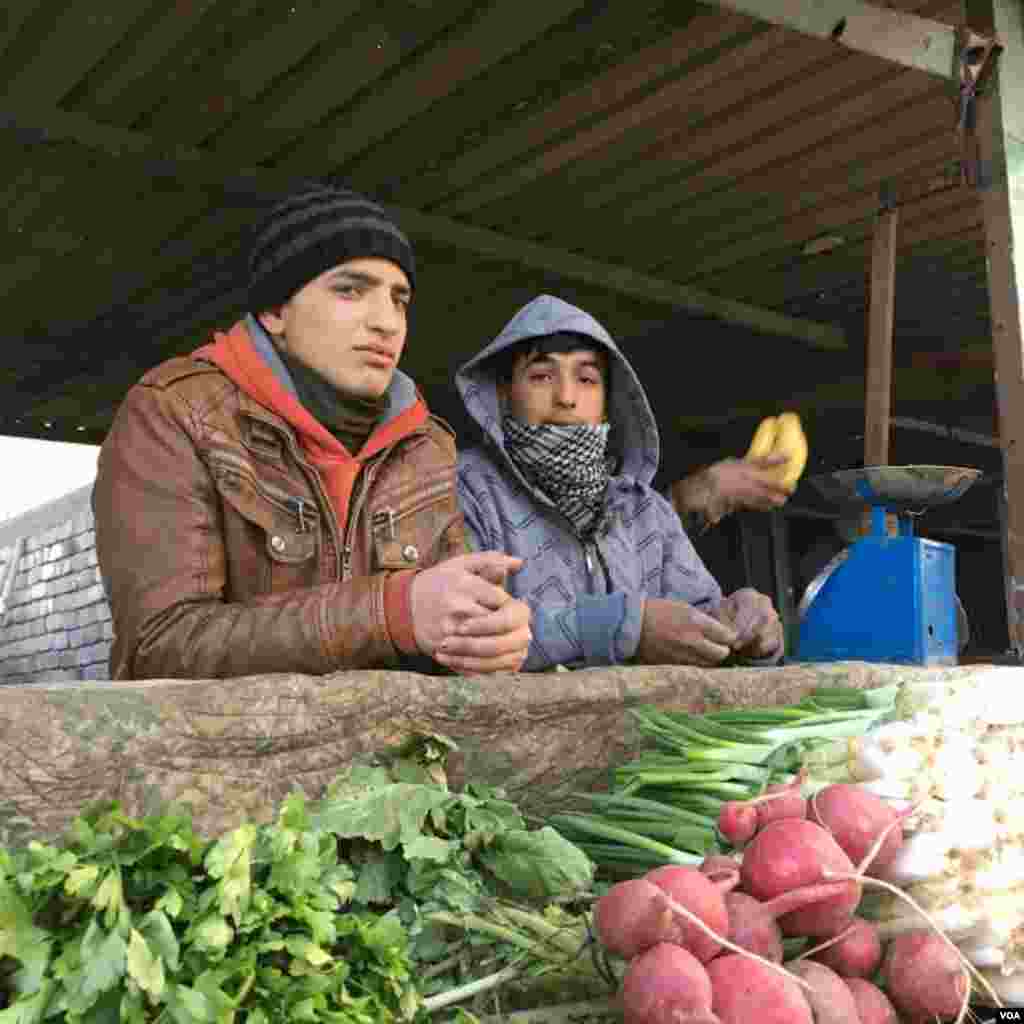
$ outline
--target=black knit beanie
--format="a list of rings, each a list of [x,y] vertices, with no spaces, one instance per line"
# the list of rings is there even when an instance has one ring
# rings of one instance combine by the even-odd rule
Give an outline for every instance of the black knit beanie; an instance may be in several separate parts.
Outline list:
[[[351,259],[375,257],[391,260],[405,272],[411,287],[415,287],[415,266],[412,248],[408,240],[382,206],[359,194],[345,189],[321,185],[303,187],[276,204],[254,228],[249,260],[248,302],[251,313],[259,313],[284,304],[300,289],[326,271]]]

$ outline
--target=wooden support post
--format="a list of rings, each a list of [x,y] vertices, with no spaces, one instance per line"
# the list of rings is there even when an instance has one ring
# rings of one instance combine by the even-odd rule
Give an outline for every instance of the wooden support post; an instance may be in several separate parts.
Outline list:
[[[875,219],[870,261],[866,361],[865,425],[864,465],[888,465],[892,396],[893,358],[893,334],[895,299],[895,263],[898,220],[899,214],[892,202],[889,190],[883,186],[879,209]],[[861,523],[861,534],[867,534],[871,528],[871,509],[865,507]],[[895,517],[889,516],[886,521],[889,532],[896,533]]]
[[[895,263],[898,210],[884,204],[876,216],[871,254],[866,375],[864,464],[869,465],[887,465],[889,461],[889,444],[891,412],[895,286]]]
[[[967,109],[965,119],[969,132],[973,126],[978,163],[973,175],[982,201],[987,250],[987,265],[1000,442],[1003,454],[1006,508],[1003,526],[1006,569],[1007,615],[1010,642],[1019,657],[1024,656],[1024,325],[1021,299],[1024,280],[1021,247],[1024,237],[1024,139],[1024,10],[1018,0],[966,0],[967,25],[971,30],[994,34],[1003,48],[982,91]]]

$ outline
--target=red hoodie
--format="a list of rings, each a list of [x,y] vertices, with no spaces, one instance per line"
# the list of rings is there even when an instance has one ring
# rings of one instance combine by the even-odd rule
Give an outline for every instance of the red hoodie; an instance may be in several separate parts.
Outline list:
[[[243,391],[261,405],[285,419],[295,429],[304,454],[320,474],[340,527],[346,526],[353,486],[366,459],[406,437],[427,422],[428,409],[420,395],[411,406],[375,428],[360,451],[355,456],[309,413],[278,379],[253,344],[246,324],[241,320],[226,333],[216,332],[213,342],[196,350],[192,356],[214,362]],[[404,653],[417,653],[412,627],[410,593],[414,570],[389,574],[385,589],[385,613],[393,641]]]

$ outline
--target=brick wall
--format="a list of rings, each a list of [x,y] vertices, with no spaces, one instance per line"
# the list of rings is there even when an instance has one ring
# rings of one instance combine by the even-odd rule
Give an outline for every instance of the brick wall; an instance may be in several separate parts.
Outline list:
[[[4,614],[0,620],[0,684],[71,683],[109,679],[108,659],[112,634],[111,616],[97,564],[90,497],[92,484],[0,525],[0,587],[6,578],[10,564],[21,548]]]

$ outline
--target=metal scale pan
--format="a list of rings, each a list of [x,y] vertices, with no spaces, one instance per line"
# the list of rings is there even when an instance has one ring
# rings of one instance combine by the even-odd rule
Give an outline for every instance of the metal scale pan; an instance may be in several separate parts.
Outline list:
[[[908,465],[904,466],[875,466],[840,471],[809,477],[808,481],[827,500],[838,505],[859,505],[864,504],[883,507],[898,514],[919,514],[932,506],[947,504],[960,498],[983,474],[976,468],[929,465]]]

